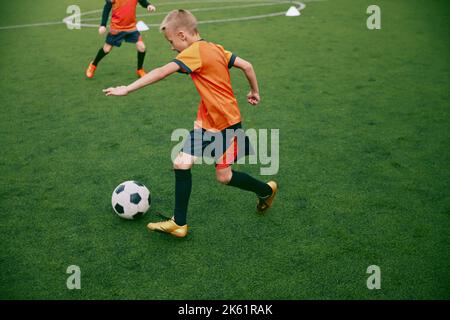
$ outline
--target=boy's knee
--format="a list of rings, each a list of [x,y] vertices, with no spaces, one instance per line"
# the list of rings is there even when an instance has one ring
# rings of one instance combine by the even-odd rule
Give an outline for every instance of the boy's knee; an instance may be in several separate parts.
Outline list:
[[[106,53],[108,53],[112,50],[112,46],[108,44],[105,44],[103,48],[103,51]]]
[[[136,47],[139,52],[144,52],[146,50],[146,46],[145,46],[144,42],[140,41],[136,43]]]
[[[191,169],[192,165],[193,164],[178,162],[174,162],[173,167],[176,170],[186,170]]]
[[[217,181],[221,183],[222,184],[227,184],[230,182],[232,175],[232,174],[231,170],[221,171],[217,170],[216,173],[216,177]]]
[[[194,161],[195,163],[195,158],[189,155],[182,153],[181,153],[174,159],[173,164],[173,168],[177,170],[187,170],[192,168]]]

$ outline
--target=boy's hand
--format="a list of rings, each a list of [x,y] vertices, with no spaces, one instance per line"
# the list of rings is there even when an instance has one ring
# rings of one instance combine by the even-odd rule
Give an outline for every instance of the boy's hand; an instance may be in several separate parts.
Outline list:
[[[260,100],[260,96],[259,93],[251,91],[250,91],[248,95],[247,96],[248,103],[252,105],[256,105],[259,104]]]
[[[149,5],[147,8],[148,12],[155,12],[156,11],[156,7],[153,5]]]
[[[111,87],[103,90],[106,96],[125,96],[129,93],[127,87],[125,86],[121,86],[117,87]]]
[[[98,30],[98,31],[100,35],[104,34],[107,30],[105,26],[100,26]]]

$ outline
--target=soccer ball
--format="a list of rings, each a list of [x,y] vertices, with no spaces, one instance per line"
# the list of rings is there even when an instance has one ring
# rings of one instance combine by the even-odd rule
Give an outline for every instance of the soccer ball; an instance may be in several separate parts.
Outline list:
[[[111,201],[114,212],[122,218],[132,220],[142,216],[147,212],[150,207],[151,203],[151,198],[149,189],[141,183],[136,181],[126,181],[117,186],[113,192]]]

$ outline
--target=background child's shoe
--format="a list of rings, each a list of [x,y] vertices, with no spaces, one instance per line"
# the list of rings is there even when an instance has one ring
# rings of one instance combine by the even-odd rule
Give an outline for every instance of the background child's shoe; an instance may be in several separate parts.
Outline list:
[[[96,66],[91,63],[90,62],[88,69],[86,71],[86,76],[89,78],[93,78],[96,68]]]
[[[147,226],[148,229],[152,231],[156,231],[170,234],[176,237],[185,237],[187,234],[188,228],[187,224],[183,226],[178,226],[175,222],[172,217],[172,219],[166,221],[154,223],[149,223]]]
[[[266,198],[258,198],[259,201],[257,205],[257,210],[259,213],[263,213],[272,206],[273,201],[276,195],[278,189],[277,184],[275,181],[269,181],[267,184],[271,187],[272,191],[272,195],[271,195]]]
[[[144,69],[138,69],[136,72],[137,76],[141,78],[147,74]]]

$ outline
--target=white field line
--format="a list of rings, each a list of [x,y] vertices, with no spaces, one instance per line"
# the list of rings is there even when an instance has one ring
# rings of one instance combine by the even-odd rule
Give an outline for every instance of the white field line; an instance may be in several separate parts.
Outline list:
[[[248,0],[245,2],[259,2],[257,3],[229,6],[210,8],[200,8],[188,9],[192,12],[196,12],[220,10],[234,9],[255,7],[264,6],[270,6],[282,4],[291,4],[296,6],[300,10],[305,9],[305,4],[297,1],[278,1],[274,0],[263,2],[260,0]],[[69,26],[73,26],[72,19],[86,15],[102,12],[104,10],[93,10],[91,11],[83,12],[78,15],[73,15],[65,18],[61,21],[47,22],[28,24],[6,26],[0,27],[1,30],[47,26],[65,24]],[[273,13],[246,17],[208,20],[199,21],[199,24],[204,24],[253,20],[277,16],[284,15],[286,11]],[[165,5],[204,3],[242,3],[242,0],[209,0],[207,1],[184,1],[164,3],[160,4],[158,7]],[[164,15],[169,12],[162,12],[164,13],[145,14],[137,15],[137,17]],[[80,27],[92,27],[98,28],[99,24],[91,24],[81,23]],[[93,21],[100,20],[100,18],[91,18],[87,19],[83,19],[83,21]],[[304,2],[321,1],[323,0],[303,0]],[[151,27],[156,27],[160,24],[147,24]]]
[[[234,22],[254,20],[284,15],[287,11],[278,12],[274,13],[259,15],[246,17],[232,18],[209,20],[198,21],[198,24],[211,24],[215,23]],[[306,6],[305,4],[300,2],[294,1],[290,2],[287,1],[285,2],[272,3],[272,5],[275,4],[291,3],[295,5],[299,11],[303,10]],[[98,28],[98,24],[80,24],[81,27],[91,27]],[[146,24],[150,27],[159,27],[160,24]],[[71,25],[71,21],[64,21],[69,25]],[[212,8],[205,8],[197,10],[200,11],[208,9]],[[191,9],[190,11],[193,12],[198,9]],[[251,5],[245,5],[241,7],[247,7]],[[238,8],[238,6],[233,6],[233,8]],[[256,6],[255,4],[250,6]],[[219,9],[218,7],[214,9]],[[227,7],[228,9],[231,7]],[[266,5],[268,4],[263,4]]]
[[[6,26],[0,27],[0,30],[14,29],[32,27],[47,26],[51,25],[55,25],[65,23],[63,22],[47,22],[43,23],[28,24],[20,25],[16,25]]]
[[[188,9],[191,12],[203,12],[221,10],[234,9],[249,8],[256,7],[271,6],[289,3],[292,3],[289,1],[282,1],[282,2],[260,3],[244,5],[225,6],[221,7],[200,8]],[[164,12],[150,13],[144,14],[140,14],[136,15],[136,17],[140,17],[157,16],[167,15],[170,11],[169,11]],[[101,19],[99,18],[90,18],[86,19],[83,19],[83,21],[96,21]]]

